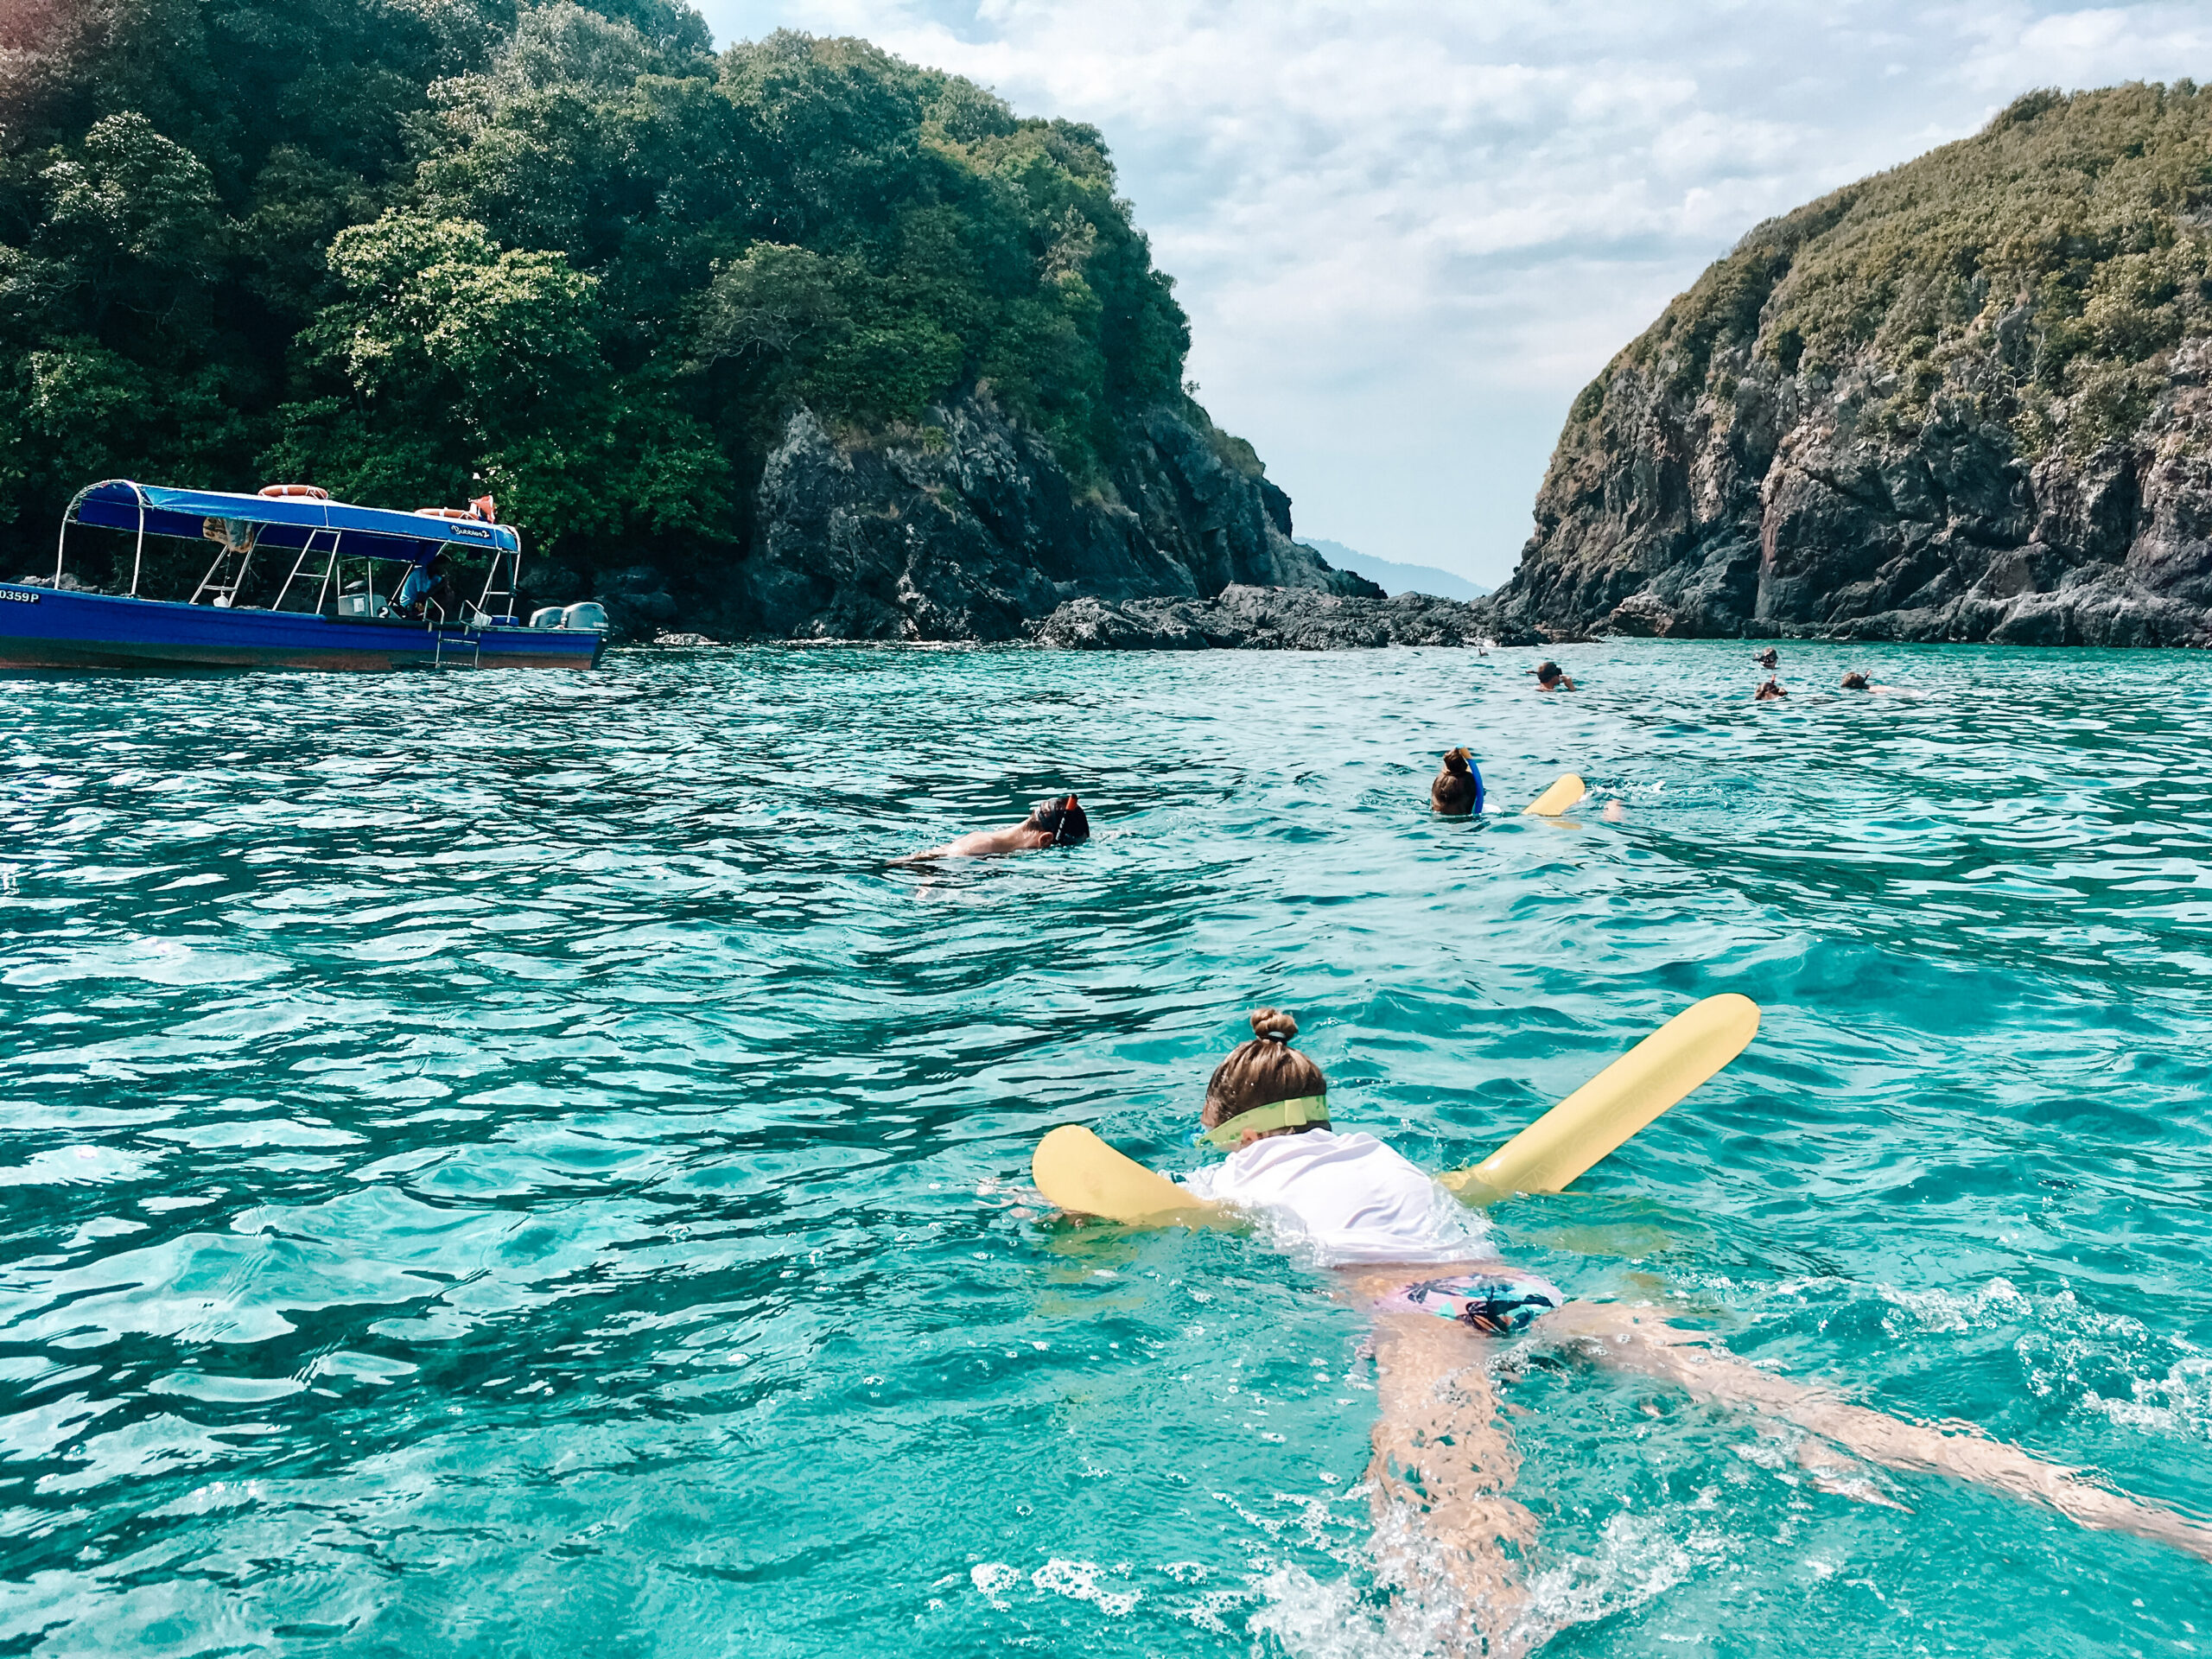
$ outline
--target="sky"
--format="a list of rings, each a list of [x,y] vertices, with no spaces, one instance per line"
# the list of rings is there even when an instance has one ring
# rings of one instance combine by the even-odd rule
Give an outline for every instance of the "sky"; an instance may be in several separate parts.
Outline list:
[[[695,0],[723,44],[781,28],[863,36],[910,60],[963,74],[995,90],[1021,114],[1085,120],[1106,135],[1125,194],[1192,321],[1189,376],[1217,423],[1249,439],[1292,499],[1298,532],[1495,585],[1516,563],[1547,461],[1573,397],[1682,289],[1759,220],[1974,130],[2021,92],[2212,76],[2212,3],[2159,1],[2096,7],[2008,0]]]

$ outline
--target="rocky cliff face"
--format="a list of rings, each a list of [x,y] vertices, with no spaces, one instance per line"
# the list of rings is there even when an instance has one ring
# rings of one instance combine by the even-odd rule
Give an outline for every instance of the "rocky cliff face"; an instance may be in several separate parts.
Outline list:
[[[858,443],[838,442],[808,413],[793,416],[759,484],[751,550],[724,584],[697,595],[696,620],[717,637],[938,641],[1018,639],[1068,599],[1207,598],[1236,583],[1380,598],[1382,590],[1292,541],[1288,497],[1260,474],[1243,447],[1205,426],[1196,411],[1158,408],[1130,421],[1107,490],[1079,492],[1043,442],[1005,418],[984,398],[932,409],[925,426]],[[617,611],[637,611],[632,632],[664,620],[652,593],[612,594]]]
[[[2128,645],[2212,644],[2212,305],[2202,198],[2212,95],[2140,86],[2018,104],[1983,134],[1757,229],[1578,399],[1538,498],[1535,532],[1499,601],[1501,622],[1556,638],[1604,632],[1674,636],[1756,634]]]

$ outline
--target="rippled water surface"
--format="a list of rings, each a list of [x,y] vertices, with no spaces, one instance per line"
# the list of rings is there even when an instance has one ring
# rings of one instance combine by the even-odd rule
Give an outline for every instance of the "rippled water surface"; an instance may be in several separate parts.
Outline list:
[[[1785,646],[1792,699],[1757,706],[1744,645],[1573,647],[1579,693],[1541,696],[1518,652],[1096,657],[1011,652],[782,650],[614,655],[599,673],[0,680],[8,720],[1,782],[0,1652],[60,1655],[1383,1655],[1395,1643],[1359,1491],[1376,1400],[1359,1318],[1255,1239],[1047,1224],[1026,1191],[1028,1148],[1066,1119],[1174,1168],[1207,1071],[1262,1001],[1297,1010],[1338,1115],[1436,1167],[1471,1161],[1692,999],[1737,989],[1767,1012],[1743,1059],[1565,1195],[1500,1206],[1501,1245],[1584,1295],[1673,1299],[1760,1362],[1919,1420],[1961,1419],[2202,1517],[2212,1506],[2209,665],[2188,655],[1860,650],[1853,659],[1921,696],[1840,696],[1834,648]],[[1765,1424],[1572,1366],[1533,1375],[1510,1391],[1551,1654],[2186,1652],[2212,1644],[2212,1567],[1932,1477],[1883,1477],[1887,1507],[1815,1490]],[[885,861],[1071,785],[1094,815],[1091,845],[922,874]],[[1438,823],[1423,810],[1436,754],[1470,744],[1493,792],[1484,821]],[[1629,807],[1625,823],[1508,816],[1569,766]]]

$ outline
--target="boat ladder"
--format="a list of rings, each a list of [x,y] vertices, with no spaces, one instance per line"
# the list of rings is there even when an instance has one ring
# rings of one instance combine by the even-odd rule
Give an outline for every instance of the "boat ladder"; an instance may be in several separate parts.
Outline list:
[[[219,550],[209,569],[194,592],[190,602],[195,604],[205,602],[223,609],[231,607],[244,587],[251,561],[256,548],[260,525],[250,525],[242,543],[232,542],[227,534],[210,538],[219,540]],[[229,568],[234,555],[238,563],[234,572]]]
[[[317,597],[314,610],[317,613],[327,612],[338,565],[337,554],[338,532],[334,530],[311,530],[272,608],[283,612],[291,587],[305,573],[308,582],[317,586]],[[319,571],[305,571],[308,559],[320,555],[323,563]],[[318,547],[317,541],[327,537],[328,545]]]
[[[454,662],[449,665],[461,666],[461,652],[463,645],[472,647],[467,665],[481,669],[482,632],[479,630],[464,630],[460,639],[452,639]],[[451,636],[442,628],[434,628],[434,667],[447,667],[448,645]]]

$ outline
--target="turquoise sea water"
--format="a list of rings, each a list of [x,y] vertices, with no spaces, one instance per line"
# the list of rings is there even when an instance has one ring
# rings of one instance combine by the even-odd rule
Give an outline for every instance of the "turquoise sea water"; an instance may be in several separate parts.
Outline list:
[[[1262,1001],[1297,1010],[1337,1113],[1436,1167],[1471,1160],[1694,998],[1738,989],[1767,1011],[1743,1059],[1565,1195],[1500,1206],[1502,1247],[1584,1295],[1671,1298],[1757,1360],[1918,1420],[1961,1419],[2202,1517],[2212,1516],[2211,854],[2204,664],[2193,656],[1878,649],[1850,656],[1922,697],[1839,696],[1840,649],[1785,645],[1789,702],[1757,706],[1744,645],[1574,647],[1577,695],[1535,693],[1524,652],[1090,657],[1014,652],[794,650],[614,655],[600,673],[2,681],[0,1154],[0,1652],[71,1655],[1396,1654],[1358,1486],[1376,1400],[1359,1318],[1255,1239],[1049,1224],[1026,1191],[1028,1148],[1066,1119],[1173,1168],[1207,1072]],[[1583,1366],[1536,1371],[1510,1390],[1552,1654],[2193,1653],[2212,1643],[2212,1566],[1931,1477],[1882,1476],[1888,1508],[1816,1490],[1768,1425]],[[1090,846],[918,875],[883,861],[1076,786],[1098,832]],[[1437,753],[1458,741],[1482,758],[1492,816],[1439,823],[1423,810]],[[1569,766],[1630,808],[1624,823],[1505,817]]]

